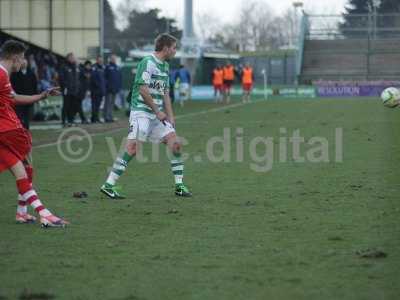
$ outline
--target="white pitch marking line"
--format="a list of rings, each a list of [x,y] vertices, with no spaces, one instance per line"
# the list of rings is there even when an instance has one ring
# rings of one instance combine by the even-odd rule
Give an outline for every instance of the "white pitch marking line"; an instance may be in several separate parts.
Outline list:
[[[257,101],[252,101],[254,102],[246,103],[237,103],[221,107],[205,110],[197,112],[189,113],[181,115],[176,116],[175,119],[180,119],[188,117],[200,115],[210,113],[222,111],[231,108],[235,108],[254,103],[259,102]],[[119,129],[114,129],[109,131],[98,133],[93,134],[89,134],[88,136],[93,137],[100,136],[102,135],[115,133],[123,130],[127,130],[127,128],[117,128]],[[34,146],[33,149],[38,149],[45,148],[58,145],[58,142],[54,142],[52,143],[44,144],[42,145]]]

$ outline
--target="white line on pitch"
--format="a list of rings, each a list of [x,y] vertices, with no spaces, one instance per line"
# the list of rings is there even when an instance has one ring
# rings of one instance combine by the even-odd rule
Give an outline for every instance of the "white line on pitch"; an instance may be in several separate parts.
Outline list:
[[[176,116],[175,119],[180,119],[188,117],[200,115],[205,114],[222,111],[227,109],[240,107],[249,104],[254,103],[259,101],[253,101],[255,102],[247,103],[238,103],[225,106],[201,111],[179,115]],[[119,128],[104,132],[99,133],[89,134],[90,137],[94,137],[114,133],[128,129],[124,127],[125,128]],[[53,146],[57,146],[58,142],[55,142],[51,143],[41,145],[35,146],[34,145],[33,149],[38,149],[45,148]]]

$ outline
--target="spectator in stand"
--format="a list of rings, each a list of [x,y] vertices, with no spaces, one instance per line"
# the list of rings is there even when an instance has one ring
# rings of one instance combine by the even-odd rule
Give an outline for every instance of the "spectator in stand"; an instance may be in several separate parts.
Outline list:
[[[89,60],[88,60],[84,62],[83,66],[81,66],[80,79],[80,91],[79,96],[81,103],[81,108],[83,102],[86,98],[90,96],[91,81],[92,65],[91,61]]]
[[[113,115],[113,111],[117,94],[119,93],[122,87],[122,73],[120,68],[117,64],[117,59],[116,55],[112,54],[110,58],[110,63],[106,66],[105,70],[106,90],[106,94],[103,113],[105,122],[114,122]]]
[[[176,74],[176,79],[180,78],[179,79],[179,98],[181,106],[183,106],[184,102],[190,98],[191,80],[191,76],[189,71],[184,65],[180,65],[180,67]]]
[[[103,58],[99,55],[96,60],[96,64],[92,67],[91,82],[91,87],[92,109],[92,114],[91,119],[92,123],[100,123],[99,114],[100,107],[103,99],[106,93],[105,68],[103,64]]]
[[[65,120],[67,118],[67,126],[72,126],[74,122],[74,118],[77,112],[82,113],[80,116],[83,123],[87,121],[84,116],[82,111],[80,97],[80,70],[75,57],[73,53],[68,53],[66,57],[66,63],[61,70],[60,75],[60,86],[62,90],[63,96],[63,117],[62,119],[64,127],[66,125]]]
[[[40,90],[43,91],[44,91],[52,87],[52,72],[48,65],[45,62],[39,69],[39,74]]]
[[[39,75],[38,71],[38,67],[34,56],[35,55],[31,54],[28,57],[28,64],[30,68],[35,75],[38,80]]]
[[[16,94],[23,95],[29,95],[29,96],[38,94],[38,84],[37,79],[35,75],[32,70],[28,67],[28,63],[25,58],[22,63],[20,71],[11,74],[11,83],[14,90]],[[17,115],[21,122],[24,127],[29,130],[30,126],[30,121],[32,114],[33,104],[29,104],[23,105],[16,106],[16,111]]]

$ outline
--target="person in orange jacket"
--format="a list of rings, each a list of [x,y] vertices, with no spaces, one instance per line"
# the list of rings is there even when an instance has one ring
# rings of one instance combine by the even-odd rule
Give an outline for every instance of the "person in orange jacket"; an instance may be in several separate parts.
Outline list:
[[[250,64],[246,63],[244,68],[242,69],[241,78],[242,76],[242,80],[243,98],[242,99],[243,103],[250,102],[250,98],[252,87],[253,89],[254,76],[252,66],[251,68]]]
[[[225,103],[229,103],[230,102],[230,98],[231,90],[234,80],[235,76],[235,70],[233,65],[228,61],[227,66],[226,64],[223,68],[224,91],[224,101]]]
[[[216,103],[222,101],[223,86],[224,82],[223,75],[223,70],[221,66],[219,65],[213,70],[212,77],[212,82],[214,89],[214,98]]]

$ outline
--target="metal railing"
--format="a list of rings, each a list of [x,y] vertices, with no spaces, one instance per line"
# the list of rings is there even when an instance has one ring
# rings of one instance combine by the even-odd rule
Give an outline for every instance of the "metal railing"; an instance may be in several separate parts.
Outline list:
[[[325,40],[334,39],[361,38],[378,39],[389,38],[400,38],[400,14],[378,14],[372,13],[370,14],[336,15],[309,15],[308,18],[309,22],[308,27],[308,32],[305,38],[310,40],[317,39],[321,39]]]
[[[301,30],[305,32],[304,36],[300,35],[299,42],[299,56],[297,62],[297,72],[301,82],[311,79],[351,79],[355,78],[364,80],[381,79],[391,79],[400,77],[400,14],[360,14],[351,16],[339,15],[308,15],[303,18],[308,21]]]

